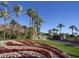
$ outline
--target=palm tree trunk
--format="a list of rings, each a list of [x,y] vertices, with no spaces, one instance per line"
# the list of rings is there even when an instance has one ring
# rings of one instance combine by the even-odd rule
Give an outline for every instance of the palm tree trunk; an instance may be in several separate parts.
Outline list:
[[[14,35],[14,24],[12,27],[12,35]]]
[[[55,35],[55,30],[54,32],[54,37]]]
[[[18,28],[18,37],[19,35],[18,39],[20,39],[20,27],[18,26],[17,30]],[[18,18],[19,16],[17,14],[17,22],[19,26]]]
[[[14,33],[14,26],[11,28],[13,28],[12,31],[12,36]]]
[[[38,39],[40,39],[40,24],[38,27]]]
[[[72,30],[72,36],[73,34],[73,28]]]
[[[31,26],[28,27],[32,27],[32,17],[30,17],[30,21],[29,25]]]
[[[77,30],[77,34],[78,36],[78,32]]]
[[[35,31],[34,35],[35,34],[34,40],[35,39],[37,39],[37,24],[38,23],[34,22]]]
[[[61,27],[60,29],[60,36],[61,34]]]
[[[4,21],[5,22],[4,29],[4,41],[6,38],[6,17]]]
[[[37,26],[37,34],[39,40],[39,35],[40,27],[38,23]]]
[[[34,26],[33,19],[32,17],[32,26]]]

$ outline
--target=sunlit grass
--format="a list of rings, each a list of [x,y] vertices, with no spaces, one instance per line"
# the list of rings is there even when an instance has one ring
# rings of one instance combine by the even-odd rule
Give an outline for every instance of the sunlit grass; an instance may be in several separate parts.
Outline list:
[[[51,46],[54,46],[62,50],[66,53],[72,57],[79,57],[79,48],[72,46],[67,46],[63,43],[58,42],[56,41],[44,40],[33,40],[36,42],[47,44]]]

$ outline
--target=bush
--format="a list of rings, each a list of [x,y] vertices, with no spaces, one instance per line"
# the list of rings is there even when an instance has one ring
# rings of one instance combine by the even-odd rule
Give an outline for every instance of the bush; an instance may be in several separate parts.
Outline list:
[[[54,37],[53,35],[53,39],[58,40],[60,40],[60,36],[59,35],[55,35]]]
[[[16,39],[18,37],[15,35],[11,35],[7,37],[11,39]]]

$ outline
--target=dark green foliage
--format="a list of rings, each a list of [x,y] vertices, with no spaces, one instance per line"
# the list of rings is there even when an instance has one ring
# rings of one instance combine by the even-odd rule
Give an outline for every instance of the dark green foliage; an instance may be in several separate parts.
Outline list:
[[[8,37],[11,39],[16,39],[18,37],[16,35],[12,35]]]
[[[33,39],[33,36],[35,31],[34,27],[30,27],[28,31],[28,34],[26,38],[29,39]]]

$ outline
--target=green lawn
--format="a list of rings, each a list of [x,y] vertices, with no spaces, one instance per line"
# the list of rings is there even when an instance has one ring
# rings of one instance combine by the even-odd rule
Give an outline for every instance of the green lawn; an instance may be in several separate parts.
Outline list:
[[[66,53],[70,55],[72,57],[78,58],[79,56],[79,48],[72,46],[67,46],[63,43],[58,42],[56,41],[44,40],[33,40],[36,42],[47,44],[51,46],[54,46],[62,50]]]

